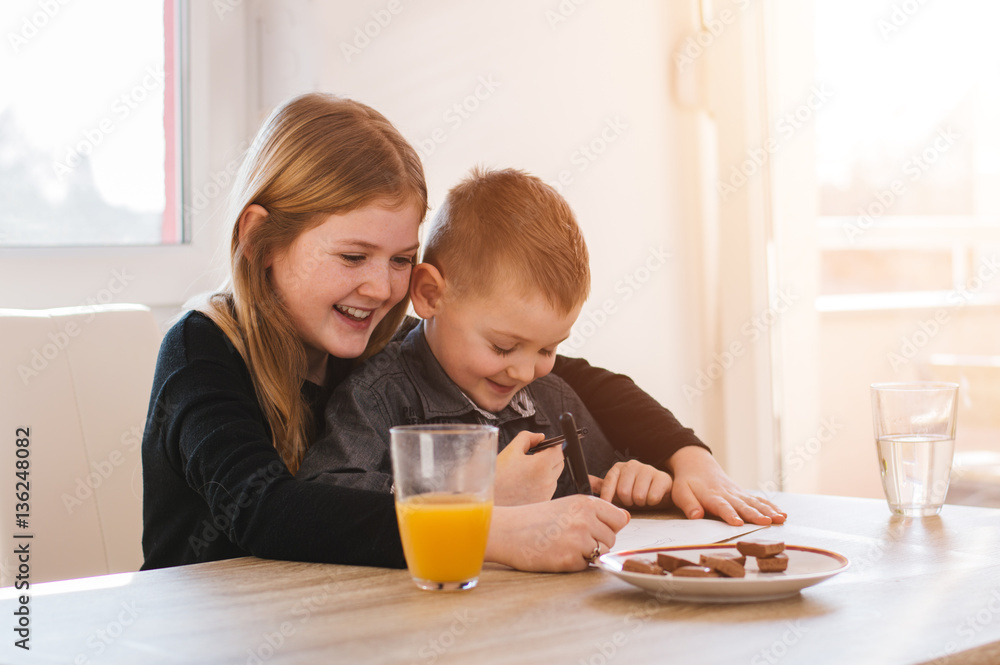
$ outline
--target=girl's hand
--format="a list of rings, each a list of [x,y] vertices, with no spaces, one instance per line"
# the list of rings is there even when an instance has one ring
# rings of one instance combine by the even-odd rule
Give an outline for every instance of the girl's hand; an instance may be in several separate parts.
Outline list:
[[[672,495],[673,503],[691,519],[703,518],[706,513],[716,515],[731,525],[741,526],[746,521],[759,525],[782,524],[788,515],[767,499],[751,494],[743,489],[728,476],[708,450],[697,446],[687,446],[675,452],[668,461],[674,476]]]
[[[564,457],[561,447],[556,446],[532,455],[525,454],[531,447],[544,440],[544,434],[522,431],[497,456],[494,495],[494,506],[514,506],[547,501],[552,498],[564,465]]]
[[[673,482],[669,474],[636,460],[617,463],[609,470],[604,479],[590,476],[592,491],[606,501],[613,501],[625,507],[663,507],[671,505],[671,489]]]
[[[596,547],[602,555],[614,545],[616,535],[630,520],[629,513],[595,497],[574,495],[542,503],[513,507],[496,507],[493,512],[485,559],[523,571],[540,572],[568,572],[586,569]]]

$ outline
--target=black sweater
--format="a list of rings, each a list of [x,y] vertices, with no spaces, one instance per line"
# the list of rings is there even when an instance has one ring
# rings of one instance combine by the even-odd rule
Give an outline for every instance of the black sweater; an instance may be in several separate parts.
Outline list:
[[[250,555],[268,558],[393,567],[405,566],[391,494],[295,480],[272,445],[270,429],[259,405],[247,366],[221,330],[202,313],[189,312],[166,333],[159,353],[142,445],[144,495],[143,570]],[[553,371],[577,392],[617,449],[634,451],[634,457],[666,459],[681,446],[705,444],[627,377],[589,366],[585,360],[558,357]],[[302,391],[320,422],[328,395],[350,370],[351,362],[330,357],[325,387],[306,382]]]

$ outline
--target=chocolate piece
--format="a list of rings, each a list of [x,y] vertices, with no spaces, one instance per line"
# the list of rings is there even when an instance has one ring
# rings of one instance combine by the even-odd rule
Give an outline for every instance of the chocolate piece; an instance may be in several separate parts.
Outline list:
[[[763,573],[770,572],[781,572],[786,570],[788,565],[789,560],[787,554],[781,553],[768,557],[758,557],[757,562],[758,570]]]
[[[700,557],[700,565],[711,568],[725,577],[737,578],[741,578],[745,576],[745,570],[743,565],[739,563],[736,559],[729,557],[702,554]]]
[[[700,566],[684,566],[673,571],[672,575],[678,577],[720,577],[720,574],[711,568]]]
[[[696,564],[690,560],[664,553],[657,553],[657,563],[664,571],[671,572],[681,567],[688,566],[695,566]]]
[[[714,552],[709,556],[712,556],[731,559],[739,563],[740,565],[745,566],[747,558],[746,556],[737,552],[725,551],[717,551],[719,552]]]
[[[741,541],[736,544],[737,549],[742,554],[762,558],[773,556],[784,551],[785,546],[783,542],[766,540],[756,540],[754,541]]]
[[[626,572],[634,572],[657,575],[664,575],[663,569],[656,564],[642,559],[628,559],[623,563],[622,570]]]

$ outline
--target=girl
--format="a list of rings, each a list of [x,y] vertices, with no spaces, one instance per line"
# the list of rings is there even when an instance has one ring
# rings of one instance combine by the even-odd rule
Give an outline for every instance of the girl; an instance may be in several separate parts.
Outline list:
[[[304,452],[322,424],[324,403],[355,361],[376,353],[391,338],[405,315],[407,286],[418,248],[418,229],[427,208],[426,187],[418,155],[386,119],[368,106],[323,94],[307,94],[276,108],[253,141],[233,188],[231,279],[198,310],[186,313],[165,335],[158,360],[142,447],[144,487],[144,569],[251,555],[270,558],[398,567],[405,566],[391,495],[293,479]],[[605,431],[642,445],[660,446],[675,474],[675,502],[692,518],[707,510],[740,524],[742,516],[764,524],[784,517],[767,502],[745,494],[727,478],[698,439],[626,378],[565,358],[554,369],[576,389]],[[577,570],[614,543],[614,534],[626,524],[629,514],[595,497],[576,496],[528,506],[495,509],[485,558],[524,570]]]

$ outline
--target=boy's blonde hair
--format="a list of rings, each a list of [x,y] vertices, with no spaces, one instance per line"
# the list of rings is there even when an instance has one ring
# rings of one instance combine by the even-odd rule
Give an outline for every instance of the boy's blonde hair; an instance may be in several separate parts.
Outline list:
[[[268,263],[302,233],[322,223],[329,214],[343,214],[371,204],[394,208],[415,204],[422,217],[427,207],[426,184],[418,154],[384,116],[364,104],[322,93],[311,93],[292,99],[275,109],[259,130],[246,155],[232,189],[231,276],[221,290],[212,296],[203,311],[221,328],[246,363],[270,430],[273,444],[292,473],[296,471],[313,436],[311,411],[300,395],[307,368],[306,350],[287,312],[271,283]],[[388,342],[405,315],[409,301],[406,297],[388,313],[373,332],[363,358],[374,354]],[[267,218],[240,233],[239,219],[251,204],[261,205],[268,212]]]
[[[472,296],[489,297],[499,288],[519,290],[524,295],[540,292],[554,308],[565,314],[580,306],[587,298],[590,286],[589,257],[585,241],[570,207],[560,194],[537,177],[515,169],[487,170],[476,167],[467,178],[449,191],[445,201],[434,217],[429,230],[423,261],[434,266],[444,276],[450,290],[458,297]]]

